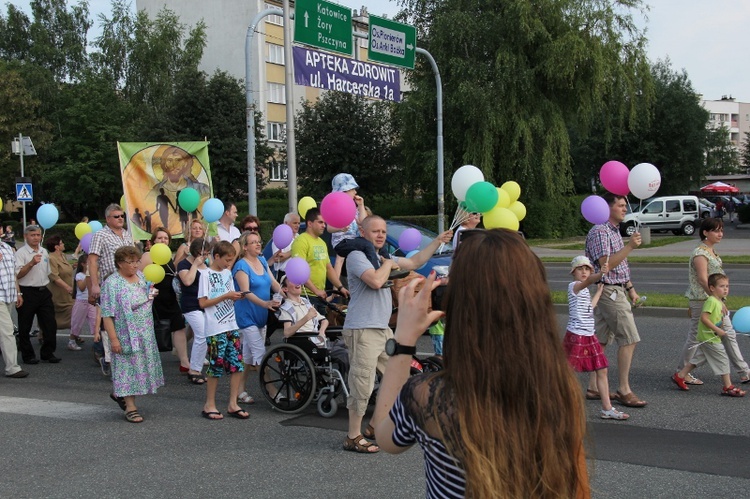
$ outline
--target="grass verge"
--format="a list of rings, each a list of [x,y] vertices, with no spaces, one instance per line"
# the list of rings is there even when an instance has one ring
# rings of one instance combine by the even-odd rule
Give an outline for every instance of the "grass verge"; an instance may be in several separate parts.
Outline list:
[[[646,302],[642,307],[655,307],[682,308],[687,310],[688,306],[688,300],[683,295],[655,293],[648,293]],[[748,297],[732,296],[727,297],[727,307],[733,311],[748,305]],[[554,304],[567,304],[567,291],[552,291],[552,299]]]

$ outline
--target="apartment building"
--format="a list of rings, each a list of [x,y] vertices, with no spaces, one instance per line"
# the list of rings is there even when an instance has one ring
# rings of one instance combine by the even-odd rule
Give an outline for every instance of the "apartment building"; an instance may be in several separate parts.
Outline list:
[[[702,100],[701,104],[709,113],[709,126],[715,129],[724,126],[728,129],[729,139],[733,146],[739,150],[746,134],[750,132],[750,103],[737,102],[732,96],[724,96],[719,100]]]

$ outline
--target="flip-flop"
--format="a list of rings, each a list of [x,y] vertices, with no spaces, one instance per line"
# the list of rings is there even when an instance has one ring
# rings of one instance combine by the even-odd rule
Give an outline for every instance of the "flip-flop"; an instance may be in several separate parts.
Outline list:
[[[210,412],[202,411],[202,416],[207,419],[212,421],[221,420],[223,419],[223,415],[219,412],[213,411]],[[222,416],[220,417],[211,417],[213,416]]]
[[[247,419],[250,417],[249,413],[242,409],[238,409],[237,411],[228,411],[227,414],[231,417],[239,419]]]
[[[121,410],[125,411],[126,409],[126,403],[123,397],[118,397],[113,394],[115,393],[112,393],[109,395],[111,399],[117,403],[121,409]]]

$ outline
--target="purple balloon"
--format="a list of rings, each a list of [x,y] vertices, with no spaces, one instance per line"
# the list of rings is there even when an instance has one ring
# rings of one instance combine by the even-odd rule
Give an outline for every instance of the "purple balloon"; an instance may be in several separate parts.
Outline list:
[[[286,276],[288,281],[296,285],[301,285],[307,282],[310,277],[310,268],[306,260],[300,257],[294,257],[289,259],[286,266]]]
[[[400,235],[398,241],[399,248],[404,252],[407,253],[416,249],[419,248],[420,244],[422,240],[422,236],[418,229],[412,228],[406,228]]]
[[[285,248],[293,241],[294,235],[291,227],[285,224],[281,224],[276,227],[273,232],[273,238],[272,236],[273,243],[277,248],[281,249]]]
[[[93,235],[93,233],[87,233],[81,238],[80,242],[81,248],[82,248],[84,252],[89,253],[90,251],[90,246]]]
[[[591,195],[584,199],[581,205],[581,213],[587,221],[595,225],[602,224],[608,220],[610,215],[610,209],[608,204],[602,197],[595,195]]]

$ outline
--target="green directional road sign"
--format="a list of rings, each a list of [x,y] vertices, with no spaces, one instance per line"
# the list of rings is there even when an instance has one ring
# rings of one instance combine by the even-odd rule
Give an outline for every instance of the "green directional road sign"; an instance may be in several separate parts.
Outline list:
[[[416,31],[415,27],[371,15],[369,15],[369,35],[368,60],[400,66],[410,69],[414,68],[416,41]]]
[[[326,50],[340,53],[348,56],[352,55],[353,40],[351,14],[351,9],[340,5],[323,0],[297,0],[295,7],[295,18],[294,41],[300,43],[317,47]]]

